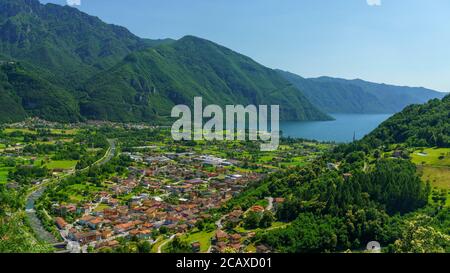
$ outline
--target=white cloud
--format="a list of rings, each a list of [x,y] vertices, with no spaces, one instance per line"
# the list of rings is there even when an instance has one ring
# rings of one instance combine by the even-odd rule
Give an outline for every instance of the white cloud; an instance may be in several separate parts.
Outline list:
[[[67,5],[72,6],[80,6],[81,4],[81,0],[67,0]]]
[[[367,0],[367,4],[370,6],[381,6],[382,2],[381,4],[381,0]]]

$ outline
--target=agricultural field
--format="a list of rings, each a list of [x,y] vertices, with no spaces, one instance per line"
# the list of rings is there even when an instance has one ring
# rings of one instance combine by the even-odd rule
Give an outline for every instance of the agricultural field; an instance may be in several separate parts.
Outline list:
[[[430,149],[416,150],[411,156],[412,162],[416,164],[423,180],[424,181],[429,181],[433,187],[450,190],[450,148],[428,148]]]
[[[430,149],[417,150],[412,154],[411,155],[412,161],[417,165],[440,166],[450,167],[450,148],[428,148]]]
[[[422,179],[425,181],[429,181],[431,183],[432,187],[437,187],[437,188],[450,190],[450,168],[448,167],[435,167],[423,166],[419,166],[418,168],[422,175]]]
[[[59,161],[51,161],[44,165],[49,169],[74,169],[78,161],[74,160],[61,160]]]
[[[14,128],[7,128],[2,131],[7,134],[18,132],[26,134],[37,134],[37,131],[32,130],[30,129]]]

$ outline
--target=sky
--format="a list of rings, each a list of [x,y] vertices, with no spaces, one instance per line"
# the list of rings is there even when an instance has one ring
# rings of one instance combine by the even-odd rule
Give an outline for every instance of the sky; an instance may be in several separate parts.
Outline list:
[[[89,14],[97,16],[106,22],[124,26],[137,35],[144,38],[180,38],[186,35],[193,35],[207,39],[223,45],[245,55],[266,66],[290,71],[305,77],[329,76],[350,79],[358,78],[374,82],[413,86],[421,86],[450,93],[450,0],[444,0],[126,0],[40,0],[45,3],[69,4]]]

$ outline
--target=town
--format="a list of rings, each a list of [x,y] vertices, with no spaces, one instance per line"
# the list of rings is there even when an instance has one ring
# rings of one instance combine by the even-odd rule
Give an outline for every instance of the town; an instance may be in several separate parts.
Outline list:
[[[58,124],[45,124],[46,130],[38,129],[40,121],[16,124],[3,131],[5,141],[2,150],[2,162],[14,161],[14,167],[3,167],[8,173],[3,180],[10,189],[27,190],[27,213],[33,229],[43,239],[60,247],[60,252],[128,252],[139,251],[160,253],[165,252],[270,252],[265,245],[254,245],[251,240],[259,230],[282,228],[288,224],[276,221],[274,215],[277,208],[285,200],[276,196],[264,199],[246,208],[229,205],[230,200],[238,196],[250,185],[257,183],[267,175],[281,168],[287,168],[306,164],[331,146],[305,141],[292,141],[288,145],[282,144],[279,151],[269,152],[259,151],[258,143],[247,142],[173,141],[167,129],[136,125],[106,124],[84,124],[67,128],[58,128]],[[247,225],[246,221],[257,215],[261,219],[256,226]],[[60,157],[61,151],[72,154],[72,158]],[[22,170],[27,170],[26,175],[19,176]]]

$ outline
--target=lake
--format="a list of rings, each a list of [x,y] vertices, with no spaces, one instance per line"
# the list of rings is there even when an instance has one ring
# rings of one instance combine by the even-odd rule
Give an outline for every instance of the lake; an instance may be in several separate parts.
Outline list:
[[[310,139],[322,141],[332,141],[341,143],[344,142],[351,142],[355,133],[356,139],[360,139],[369,133],[385,120],[392,116],[391,114],[329,114],[336,119],[333,121],[291,122],[280,122],[280,129],[282,130],[284,138],[290,136],[290,137]]]

